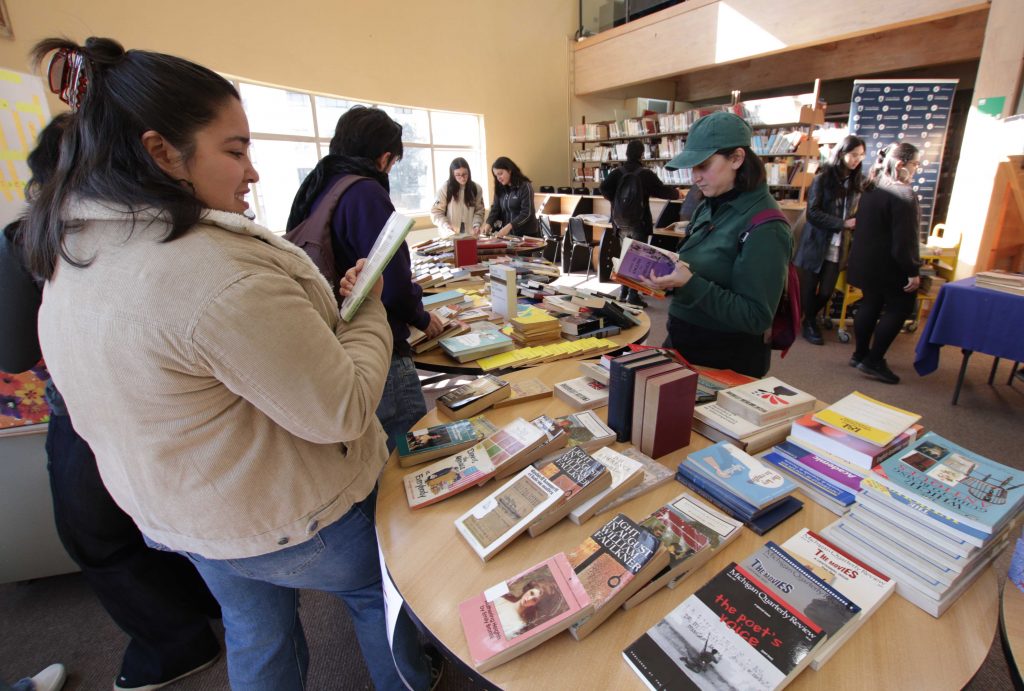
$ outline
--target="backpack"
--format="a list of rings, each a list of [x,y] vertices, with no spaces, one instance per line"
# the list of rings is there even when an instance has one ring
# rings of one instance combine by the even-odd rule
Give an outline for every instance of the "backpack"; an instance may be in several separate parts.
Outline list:
[[[307,218],[286,233],[283,237],[303,250],[310,258],[331,286],[336,298],[341,299],[338,292],[340,277],[337,271],[333,250],[331,221],[341,197],[354,183],[367,178],[356,175],[345,175],[328,191],[321,202]]]
[[[643,168],[639,168],[634,171],[624,173],[619,181],[612,204],[612,220],[616,228],[625,229],[639,229],[643,223],[644,190],[639,175]]]
[[[801,305],[798,273],[791,260],[787,265],[787,278],[780,301],[775,313],[769,333],[766,333],[772,350],[782,350],[781,357],[785,357],[800,332],[801,326]],[[778,209],[767,209],[755,214],[746,230],[739,237],[740,250],[752,231],[760,226],[773,221],[781,221],[790,226],[787,217]]]

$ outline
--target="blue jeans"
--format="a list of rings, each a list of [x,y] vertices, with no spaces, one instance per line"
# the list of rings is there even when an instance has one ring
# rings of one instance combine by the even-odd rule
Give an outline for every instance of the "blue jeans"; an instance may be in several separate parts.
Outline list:
[[[352,617],[358,641],[375,686],[380,691],[409,688],[417,691],[430,688],[429,664],[419,644],[416,628],[404,609],[397,621],[393,649],[388,641],[374,517],[377,489],[333,524],[319,531],[311,540],[267,555],[239,559],[215,560],[188,553],[222,607],[228,653],[228,674],[234,691],[300,691],[305,688],[309,655],[298,612],[299,588],[319,590],[338,596],[346,605]]]
[[[398,440],[410,430],[416,422],[426,415],[427,409],[414,363],[410,357],[394,355],[391,362],[382,398],[376,413],[387,435],[387,445],[389,453],[396,448]]]

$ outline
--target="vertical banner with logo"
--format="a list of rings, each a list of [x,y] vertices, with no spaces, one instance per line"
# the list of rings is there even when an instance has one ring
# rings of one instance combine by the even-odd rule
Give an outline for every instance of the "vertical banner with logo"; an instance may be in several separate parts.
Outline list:
[[[912,182],[921,210],[921,239],[925,242],[932,224],[935,199],[950,112],[958,79],[911,80],[854,80],[850,111],[849,132],[865,140],[866,145],[865,172],[873,165],[880,150],[893,143],[906,142],[919,148],[921,164]]]

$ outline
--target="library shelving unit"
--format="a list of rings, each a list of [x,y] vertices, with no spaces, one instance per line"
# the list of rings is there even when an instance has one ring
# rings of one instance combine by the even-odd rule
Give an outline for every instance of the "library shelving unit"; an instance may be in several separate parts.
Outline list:
[[[793,122],[773,124],[752,123],[754,134],[752,148],[765,162],[769,187],[779,201],[794,201],[802,208],[806,201],[806,192],[812,182],[820,161],[820,148],[812,135],[815,128],[824,123],[824,106],[813,107],[804,105],[800,109],[798,119]]]

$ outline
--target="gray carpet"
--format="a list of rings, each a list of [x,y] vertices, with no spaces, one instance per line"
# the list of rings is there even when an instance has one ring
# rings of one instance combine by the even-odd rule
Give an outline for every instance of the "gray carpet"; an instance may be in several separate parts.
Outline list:
[[[855,389],[885,401],[921,413],[924,426],[1005,464],[1024,469],[1024,459],[1017,445],[1024,412],[1024,381],[1007,387],[1008,364],[1002,364],[996,386],[985,384],[992,359],[978,354],[972,359],[958,407],[949,405],[960,360],[959,350],[944,349],[940,369],[929,377],[919,378],[911,368],[917,333],[900,335],[889,354],[890,367],[904,378],[897,387],[870,381],[846,365],[853,346],[838,343],[832,331],[821,348],[799,341],[784,360],[775,359],[770,373],[825,400],[834,400]],[[73,574],[24,583],[0,585],[0,679],[10,681],[37,671],[56,660],[66,664],[70,675],[66,687],[69,691],[110,689],[127,639],[110,621],[80,576]],[[303,593],[302,616],[311,650],[310,690],[368,689],[372,686],[356,645],[348,616],[340,602],[318,593]],[[997,636],[987,659],[967,689],[977,691],[1013,688]],[[212,668],[172,687],[183,691],[215,691],[227,688],[226,666],[222,660]],[[654,326],[648,342],[662,342],[667,303],[654,302],[649,311]],[[475,688],[453,665],[449,665],[440,688],[459,691]],[[455,380],[427,389],[430,402]],[[1004,575],[1009,559],[1007,552],[996,567]],[[866,685],[875,687],[867,674]]]

